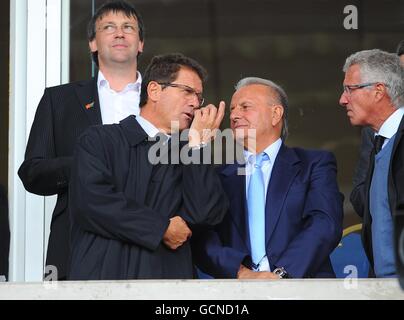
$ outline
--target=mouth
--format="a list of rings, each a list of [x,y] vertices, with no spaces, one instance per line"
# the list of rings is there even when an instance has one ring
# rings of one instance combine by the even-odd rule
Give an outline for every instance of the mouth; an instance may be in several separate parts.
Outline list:
[[[128,46],[124,44],[116,44],[112,46],[113,48],[118,49],[126,49]]]
[[[232,127],[233,129],[248,128],[248,125],[244,124],[233,124]]]
[[[192,120],[193,118],[193,114],[190,112],[184,112],[183,114],[186,118],[188,120]]]

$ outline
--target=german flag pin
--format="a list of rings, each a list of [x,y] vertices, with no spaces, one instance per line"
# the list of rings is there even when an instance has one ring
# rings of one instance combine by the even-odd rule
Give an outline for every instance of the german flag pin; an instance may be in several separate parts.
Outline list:
[[[85,105],[85,107],[88,111],[90,109],[94,106],[94,102],[92,102],[90,103]]]

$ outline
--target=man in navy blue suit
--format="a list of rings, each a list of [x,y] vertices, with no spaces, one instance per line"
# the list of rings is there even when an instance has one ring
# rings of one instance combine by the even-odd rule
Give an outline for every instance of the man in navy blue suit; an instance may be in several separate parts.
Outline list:
[[[230,207],[223,221],[216,227],[193,236],[194,258],[197,266],[204,272],[217,278],[266,279],[316,277],[336,277],[330,262],[329,255],[341,240],[343,213],[343,197],[338,188],[336,177],[337,170],[335,157],[329,152],[308,150],[287,147],[284,143],[287,133],[287,116],[288,106],[287,97],[283,89],[271,81],[258,78],[245,78],[238,83],[231,102],[230,121],[235,139],[244,146],[245,165],[237,164],[226,165],[218,169],[222,184],[230,201]],[[244,169],[245,174],[239,174]]]

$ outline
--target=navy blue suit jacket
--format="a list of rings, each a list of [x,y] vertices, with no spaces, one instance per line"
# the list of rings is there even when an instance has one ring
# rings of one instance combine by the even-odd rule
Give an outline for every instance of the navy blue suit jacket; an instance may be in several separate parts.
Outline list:
[[[338,188],[336,177],[337,170],[335,157],[329,152],[323,151],[311,151],[298,148],[290,148],[282,145],[275,161],[268,188],[266,203],[266,253],[272,270],[276,267],[284,267],[291,276],[296,278],[309,277],[335,277],[329,258],[330,254],[340,241],[342,233],[343,207],[343,197]],[[238,174],[238,169],[242,167],[237,164],[222,167],[218,169],[222,184],[230,201],[229,210],[224,219],[216,228],[204,231],[195,236],[193,241],[195,262],[202,271],[218,278],[235,278],[242,262],[250,257],[250,245],[245,190],[245,176]]]

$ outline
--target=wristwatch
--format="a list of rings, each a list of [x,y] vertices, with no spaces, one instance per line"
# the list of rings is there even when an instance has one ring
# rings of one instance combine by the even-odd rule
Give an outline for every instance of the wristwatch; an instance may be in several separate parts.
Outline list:
[[[273,273],[277,275],[282,279],[290,278],[289,275],[286,270],[282,267],[277,267],[277,268],[273,270]]]

